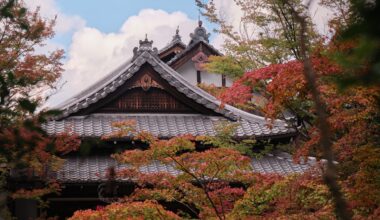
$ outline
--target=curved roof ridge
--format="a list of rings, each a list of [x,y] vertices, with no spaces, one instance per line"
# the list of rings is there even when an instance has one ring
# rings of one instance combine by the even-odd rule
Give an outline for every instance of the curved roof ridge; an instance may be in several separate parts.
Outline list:
[[[129,68],[132,63],[132,58],[131,58],[126,61],[120,65],[108,74],[107,74],[100,79],[98,80],[89,87],[83,91],[80,91],[70,98],[62,103],[54,107],[55,108],[61,109],[80,101],[86,98],[95,92],[99,90],[107,84],[112,81]]]

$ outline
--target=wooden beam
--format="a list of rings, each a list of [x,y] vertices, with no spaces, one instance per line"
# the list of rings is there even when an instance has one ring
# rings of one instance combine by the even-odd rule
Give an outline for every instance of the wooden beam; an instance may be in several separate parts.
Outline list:
[[[201,71],[197,71],[197,84],[200,84],[202,82],[201,79]]]
[[[226,87],[226,77],[223,73],[222,78],[222,87]]]

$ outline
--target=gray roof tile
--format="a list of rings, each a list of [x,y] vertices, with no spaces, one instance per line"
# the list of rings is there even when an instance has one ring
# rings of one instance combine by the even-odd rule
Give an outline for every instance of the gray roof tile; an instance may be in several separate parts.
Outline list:
[[[112,127],[113,122],[132,120],[136,120],[136,130],[149,132],[161,138],[164,137],[172,137],[180,135],[190,134],[195,136],[204,135],[208,135],[212,136],[216,134],[216,127],[220,121],[230,121],[222,116],[207,116],[195,114],[120,114],[116,115],[112,114],[95,114],[84,117],[80,116],[67,118],[60,121],[49,121],[42,126],[49,135],[53,135],[65,132],[71,132],[83,137],[100,137],[109,134],[118,128]],[[265,124],[250,121],[242,119],[238,122],[230,122],[233,123],[239,123],[235,135],[239,137],[261,137],[269,135],[275,136],[278,135],[289,135],[293,134],[293,130],[282,127],[286,125],[280,124],[276,125],[272,128],[270,128]]]
[[[118,164],[115,160],[108,156],[102,156],[80,157],[76,157],[70,157],[66,158],[63,167],[57,172],[52,174],[60,181],[65,182],[97,182],[104,181],[108,178],[106,176],[108,168],[114,167],[118,171],[132,167],[127,164]],[[292,160],[278,156],[272,155],[266,155],[260,158],[251,160],[252,172],[255,172],[265,174],[270,174],[289,175],[298,173],[302,173],[316,165],[315,160],[309,160],[308,163],[300,164],[294,163]],[[178,175],[182,172],[174,168],[174,166],[156,161],[153,161],[151,164],[140,167],[139,171],[148,174],[164,172],[174,175]],[[121,181],[127,181],[131,179],[118,179]]]

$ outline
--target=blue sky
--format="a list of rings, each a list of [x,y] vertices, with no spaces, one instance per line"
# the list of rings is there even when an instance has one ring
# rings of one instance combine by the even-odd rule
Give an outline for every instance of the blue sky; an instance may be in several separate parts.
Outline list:
[[[194,0],[118,0],[56,0],[57,5],[62,12],[68,15],[78,15],[86,21],[86,26],[93,27],[98,29],[106,33],[117,32],[125,21],[131,16],[136,15],[142,10],[147,8],[156,9],[160,9],[170,13],[177,11],[185,12],[190,18],[195,20],[198,19],[199,12]],[[63,45],[67,48],[70,44],[72,35],[72,31],[67,33],[57,33],[54,41]],[[206,22],[205,22],[207,26],[212,26]]]
[[[65,49],[64,69],[65,69],[59,85],[60,89],[49,101],[52,107],[71,97],[97,81],[126,61],[131,57],[133,48],[138,45],[138,41],[144,38],[147,33],[149,39],[154,41],[154,46],[160,49],[170,42],[178,25],[184,44],[189,42],[189,35],[197,26],[199,12],[194,0],[24,0],[29,8],[41,7],[39,12],[43,17],[50,18],[57,16],[57,23],[55,27],[56,34],[54,38],[48,41],[45,47],[41,48],[39,52],[44,53],[58,49]],[[242,13],[239,7],[231,0],[214,0],[218,12],[222,12],[223,18],[228,18],[228,22],[235,27],[239,27]],[[223,36],[213,33],[211,37],[211,44],[222,50]],[[214,26],[202,19],[206,28],[210,33]],[[325,17],[320,15],[316,17],[317,22]]]
[[[160,49],[170,42],[178,25],[184,43],[189,43],[189,35],[197,26],[199,12],[194,0],[68,0],[25,0],[29,9],[40,7],[40,14],[47,19],[57,16],[57,23],[55,27],[56,36],[48,41],[46,46],[38,51],[44,53],[58,49],[65,49],[65,57],[63,61],[65,70],[59,85],[60,89],[50,100],[50,104],[54,106],[71,97],[109,73],[131,57],[133,48],[138,45],[138,41],[144,38],[147,33],[149,39],[154,41],[154,46]],[[204,25],[210,32],[213,26],[202,18]],[[216,0],[229,4],[231,0]],[[211,40],[216,39],[217,35],[212,34]]]
[[[168,12],[181,11],[186,13],[191,18],[195,19],[198,15],[198,10],[193,0],[121,0],[57,0],[58,5],[62,11],[68,14],[77,14],[86,20],[89,26],[95,27],[103,30],[107,32],[117,31],[124,21],[129,17],[136,14],[143,9],[147,8],[158,9],[162,9]]]

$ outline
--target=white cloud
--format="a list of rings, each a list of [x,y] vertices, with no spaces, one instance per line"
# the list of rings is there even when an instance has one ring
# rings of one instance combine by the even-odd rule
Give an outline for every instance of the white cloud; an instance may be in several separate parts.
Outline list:
[[[310,10],[309,8],[310,15],[315,25],[318,32],[325,35],[328,35],[329,29],[328,24],[329,18],[330,20],[333,16],[333,12],[330,10],[324,7],[319,4],[320,1],[313,1],[311,5],[310,6]]]
[[[131,57],[133,48],[138,45],[138,41],[144,38],[147,33],[150,40],[154,40],[154,46],[160,49],[170,42],[177,26],[180,26],[180,33],[185,43],[189,42],[189,33],[192,32],[197,25],[197,21],[191,19],[185,14],[181,12],[175,12],[171,13],[161,10],[145,9],[140,11],[138,15],[129,17],[120,28],[119,31],[111,33],[105,33],[98,29],[86,26],[86,22],[79,16],[66,14],[61,11],[54,0],[25,0],[28,7],[33,8],[40,7],[41,16],[51,18],[57,15],[57,23],[55,29],[57,34],[72,34],[72,42],[66,53],[65,70],[61,81],[65,83],[62,89],[48,101],[48,105],[53,106],[60,103],[86,88],[110,72]],[[238,30],[243,13],[233,0],[215,0],[216,7],[219,9],[219,15],[224,18]],[[317,22],[319,30],[325,27],[323,23],[326,11],[314,6],[312,10],[317,11],[313,18]],[[211,43],[215,46],[220,49],[224,41],[223,35],[218,35],[213,38]],[[50,51],[58,48],[62,48],[62,45],[56,44],[52,41],[48,41],[47,47],[41,49],[42,52]]]
[[[56,15],[57,16],[56,27],[55,25],[55,30],[57,34],[61,34],[70,32],[81,29],[85,26],[85,20],[80,17],[81,16],[73,15],[69,15],[62,12],[57,5],[55,1],[56,0],[25,0],[25,2],[28,8],[34,10],[39,7],[41,16],[45,18],[53,19]]]
[[[75,32],[72,38],[72,43],[67,54],[67,61],[64,66],[65,70],[62,81],[67,82],[59,93],[53,96],[49,102],[49,105],[56,105],[69,98],[86,88],[116,68],[122,63],[128,60],[132,55],[133,48],[138,46],[138,41],[144,39],[146,33],[149,39],[154,41],[153,46],[159,49],[163,47],[171,41],[177,27],[180,26],[180,34],[184,43],[188,43],[190,39],[189,34],[194,30],[197,25],[197,21],[190,19],[186,14],[179,12],[168,13],[162,10],[145,9],[140,11],[138,15],[129,17],[124,23],[118,32],[114,33],[104,33],[95,28],[87,27],[81,29]]]

